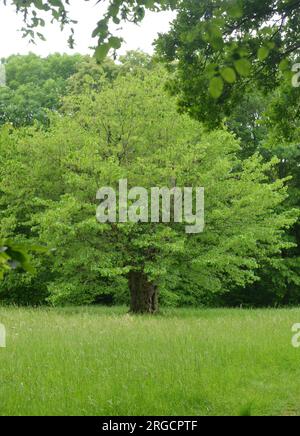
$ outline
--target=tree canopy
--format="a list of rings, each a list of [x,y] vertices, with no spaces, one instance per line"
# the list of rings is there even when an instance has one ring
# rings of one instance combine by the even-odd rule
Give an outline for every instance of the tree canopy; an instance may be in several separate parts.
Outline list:
[[[77,70],[77,66],[84,58],[79,55],[70,56],[57,54],[51,55],[46,58],[42,58],[34,54],[30,54],[26,56],[14,55],[2,60],[6,73],[6,79],[5,86],[0,86],[0,124],[12,123],[15,126],[23,126],[32,124],[36,121],[47,126],[48,120],[48,112],[58,110],[61,103],[61,98],[67,93],[67,79],[74,75]]]
[[[163,301],[192,301],[196,304],[204,298],[252,283],[259,279],[259,270],[275,261],[281,262],[280,252],[295,245],[285,238],[285,229],[293,225],[298,215],[297,210],[281,208],[287,196],[285,181],[277,179],[269,182],[269,174],[275,174],[277,159],[264,163],[263,158],[256,154],[244,160],[238,157],[240,145],[230,133],[220,130],[208,134],[198,122],[177,113],[175,100],[164,91],[161,68],[151,70],[141,69],[120,75],[112,82],[106,81],[100,90],[71,94],[64,99],[60,115],[52,114],[49,128],[45,131],[31,127],[21,130],[9,131],[7,127],[2,130],[0,182],[2,215],[0,235],[32,243],[41,242],[54,249],[52,258],[45,263],[39,258],[35,261],[40,265],[33,280],[46,284],[51,302],[80,304],[96,302],[110,295],[118,301],[127,301],[128,286],[132,295],[141,295],[152,286],[161,292]],[[95,220],[96,192],[100,186],[117,187],[117,180],[127,178],[129,186],[162,187],[206,186],[206,233],[191,236],[186,234],[182,224],[126,223],[100,224]],[[140,311],[149,311],[148,307],[141,305]]]
[[[135,300],[146,290],[156,297],[151,302],[155,305],[159,288],[163,302],[199,304],[212,301],[223,304],[274,304],[299,302],[299,265],[300,253],[299,210],[300,187],[299,164],[300,93],[298,56],[300,24],[298,11],[300,2],[295,0],[206,0],[199,2],[191,0],[110,0],[93,33],[96,60],[89,57],[52,55],[47,58],[14,56],[6,60],[7,86],[0,88],[1,160],[0,205],[0,275],[12,267],[38,266],[34,274],[8,274],[0,287],[0,296],[9,290],[14,302],[18,292],[38,290],[32,301],[70,302],[127,301],[125,289],[129,288]],[[193,238],[186,235],[178,225],[100,225],[91,216],[95,203],[95,194],[99,185],[109,185],[127,176],[130,185],[174,184],[205,185],[208,192],[206,232]],[[155,58],[133,51],[115,62],[109,55],[116,55],[123,41],[113,27],[127,21],[142,22],[147,11],[171,10],[177,13],[169,32],[158,37]],[[33,40],[41,37],[46,17],[70,28],[69,46],[74,46],[75,23],[69,13],[71,0],[33,1],[10,0],[24,19],[23,34]],[[53,247],[53,257],[29,255],[24,248],[29,242],[33,247],[41,241]],[[167,70],[156,64],[162,60]]]

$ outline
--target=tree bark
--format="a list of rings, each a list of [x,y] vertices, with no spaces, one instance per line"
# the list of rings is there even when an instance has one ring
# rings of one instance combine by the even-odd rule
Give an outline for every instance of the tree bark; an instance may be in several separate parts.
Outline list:
[[[147,277],[143,272],[135,271],[131,271],[129,275],[129,286],[131,295],[131,299],[130,312],[137,314],[154,314],[158,312],[158,290],[157,286],[149,281]]]

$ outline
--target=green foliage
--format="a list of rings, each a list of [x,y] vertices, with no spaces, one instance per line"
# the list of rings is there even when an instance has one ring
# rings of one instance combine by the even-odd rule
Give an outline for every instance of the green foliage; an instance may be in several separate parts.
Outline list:
[[[30,264],[31,268],[29,272],[21,269],[8,270],[0,284],[0,302],[6,304],[12,304],[20,306],[39,306],[47,303],[47,299],[49,296],[49,292],[46,284],[51,280],[51,272],[49,272],[49,267],[50,257],[46,257],[39,251],[36,256],[36,258],[30,257]],[[28,249],[28,244],[23,244],[27,251]]]
[[[267,93],[275,89],[284,75],[289,77],[291,87],[291,64],[299,48],[299,24],[298,3],[292,0],[252,1],[234,0],[230,2],[226,0],[215,1],[207,0],[199,3],[192,0],[183,0],[176,5],[178,13],[168,33],[160,36],[157,42],[157,48],[161,58],[172,69],[175,65],[175,74],[169,85],[171,91],[179,97],[179,106],[181,110],[202,121],[212,128],[220,125],[224,118],[231,116],[243,93],[247,94],[255,87]]]
[[[119,73],[119,68],[112,60],[108,59],[100,65],[96,63],[95,59],[87,56],[77,64],[76,72],[68,78],[67,83],[66,91],[64,94],[87,94],[90,92],[99,92],[103,87],[107,81],[112,81],[116,78]]]
[[[0,280],[2,280],[4,276],[5,272],[7,272],[12,269],[16,269],[21,268],[26,271],[33,272],[33,269],[29,261],[29,258],[27,252],[29,246],[18,245],[10,241],[0,240]]]
[[[299,136],[300,126],[299,111],[300,93],[298,88],[294,88],[290,86],[288,77],[277,89],[270,100],[265,114],[264,121],[268,131],[268,135],[263,143],[266,156],[277,154],[280,161],[278,169],[278,175],[281,179],[290,175],[290,180],[288,184],[289,192],[289,197],[285,205],[286,208],[300,208],[300,170],[299,163],[300,155]],[[284,305],[288,303],[295,304],[299,302],[300,290],[299,270],[300,266],[300,220],[298,220],[289,233],[289,240],[294,241],[296,245],[295,248],[284,253],[283,262],[279,266],[275,264],[272,271],[268,274],[266,271],[264,281],[271,284],[271,288],[276,289],[280,297],[277,301]]]
[[[270,130],[264,121],[265,119],[265,113],[269,104],[270,97],[267,97],[257,90],[251,90],[249,93],[241,94],[240,99],[237,105],[233,107],[230,115],[224,122],[227,128],[241,139],[241,157],[246,158],[258,151],[262,153],[262,146]],[[268,155],[268,159],[272,156]]]
[[[6,86],[0,86],[0,125],[10,123],[18,127],[32,124],[38,122],[43,125],[48,125],[49,121],[49,111],[57,111],[61,103],[61,98],[66,92],[66,84],[68,79],[76,72],[78,63],[84,60],[78,55],[71,56],[55,54],[51,55],[46,58],[42,58],[33,54],[25,56],[16,55],[4,60],[4,64],[6,72]]]
[[[281,206],[287,195],[284,179],[269,181],[269,175],[274,173],[278,161],[274,159],[267,163],[257,154],[243,161],[239,158],[240,148],[238,141],[226,131],[206,133],[199,123],[177,113],[175,100],[165,93],[163,83],[164,72],[160,69],[154,70],[137,69],[132,73],[119,75],[112,84],[109,80],[97,91],[67,97],[64,102],[61,115],[52,114],[50,127],[46,132],[35,127],[19,130],[3,129],[0,150],[1,161],[0,174],[0,206],[2,213],[0,235],[43,242],[55,251],[50,260],[46,279],[51,302],[55,304],[67,303],[78,304],[96,303],[112,297],[112,301],[128,301],[127,278],[129,271],[142,271],[150,280],[159,284],[164,300],[172,305],[182,302],[199,303],[210,295],[222,293],[258,281],[260,268],[271,263],[280,256],[281,251],[294,245],[284,238],[285,230],[293,225],[299,214],[293,209],[285,211]],[[130,187],[175,186],[206,186],[206,231],[199,235],[187,235],[182,224],[99,224],[95,218],[97,190],[105,185],[117,188],[118,179],[127,178]],[[180,290],[187,290],[185,297],[180,297]]]
[[[284,178],[289,177],[288,186],[289,199],[283,204],[287,210],[300,207],[300,182],[299,159],[300,155],[299,140],[299,89],[291,87],[290,77],[286,77],[275,91],[266,96],[256,90],[247,95],[242,97],[241,101],[226,122],[230,129],[242,138],[243,147],[242,154],[243,158],[259,149],[267,161],[276,155],[279,160],[279,164],[275,173],[272,177]],[[249,287],[233,290],[223,298],[217,300],[215,304],[255,306],[271,306],[291,304],[300,304],[300,284],[299,279],[300,257],[300,242],[299,221],[291,228],[287,235],[287,240],[294,242],[296,246],[289,250],[285,250],[281,258],[275,261],[269,266],[265,265],[260,271],[260,281]]]

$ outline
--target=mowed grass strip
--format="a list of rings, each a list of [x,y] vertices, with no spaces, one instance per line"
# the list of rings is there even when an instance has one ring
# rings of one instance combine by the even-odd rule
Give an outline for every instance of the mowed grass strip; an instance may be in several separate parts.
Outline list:
[[[0,320],[7,328],[7,349],[0,349],[0,415],[206,415],[296,415],[300,414],[300,350],[291,347],[292,325],[300,321],[300,309],[268,310],[232,310],[228,309],[202,310],[168,310],[156,317],[141,317],[128,315],[125,308],[105,308],[99,307],[52,309],[24,309],[0,307]]]

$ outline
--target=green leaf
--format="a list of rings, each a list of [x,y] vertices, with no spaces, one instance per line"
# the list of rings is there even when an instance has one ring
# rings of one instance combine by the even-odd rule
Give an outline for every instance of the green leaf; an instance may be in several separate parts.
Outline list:
[[[263,61],[267,59],[270,53],[270,49],[266,47],[261,47],[258,51],[258,59],[261,61]]]
[[[281,61],[279,65],[279,68],[281,72],[284,72],[290,69],[290,63],[288,59],[285,59]]]
[[[227,7],[227,11],[229,15],[233,18],[241,18],[243,15],[243,5],[241,1],[237,0],[233,2],[231,3],[233,4],[228,4]]]
[[[237,61],[234,64],[235,67],[240,76],[247,77],[250,75],[251,71],[251,64],[249,60],[245,59],[241,59]]]
[[[99,35],[105,36],[106,35],[108,31],[108,27],[107,20],[103,19],[104,20],[99,21],[96,28],[94,30],[92,34],[92,36],[93,38]]]
[[[232,84],[236,81],[237,77],[236,78],[236,73],[234,69],[229,67],[227,67],[221,70],[221,74],[224,80],[229,83]]]
[[[110,46],[108,43],[104,43],[100,45],[99,45],[96,50],[95,52],[96,60],[100,62],[104,60],[108,54],[109,51],[111,47]]]
[[[111,37],[109,40],[109,45],[110,47],[115,49],[117,50],[121,47],[122,43],[122,39],[117,37]]]
[[[209,91],[211,95],[214,99],[217,99],[222,95],[224,87],[224,82],[222,78],[220,77],[213,77],[210,82]]]
[[[275,49],[276,45],[274,41],[269,41],[267,44],[268,48],[271,50]]]

